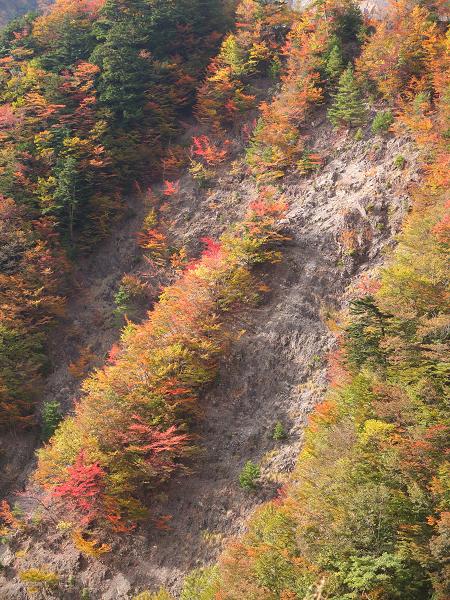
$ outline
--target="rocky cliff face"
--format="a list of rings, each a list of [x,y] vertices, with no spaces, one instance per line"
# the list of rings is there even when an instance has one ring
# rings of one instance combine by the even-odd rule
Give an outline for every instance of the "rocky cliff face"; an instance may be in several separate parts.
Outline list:
[[[82,590],[88,590],[91,598],[106,600],[131,598],[134,593],[164,584],[177,592],[184,575],[192,568],[213,562],[225,539],[242,531],[249,513],[258,504],[274,496],[292,468],[301,443],[302,430],[309,411],[322,398],[327,382],[325,357],[335,344],[330,325],[337,310],[344,307],[361,275],[379,266],[385,249],[392,245],[409,205],[408,186],[418,178],[417,156],[408,139],[375,136],[367,131],[359,142],[349,133],[338,133],[319,112],[311,123],[314,147],[326,159],[322,170],[309,176],[288,176],[281,186],[290,207],[282,226],[287,239],[283,246],[283,262],[264,269],[260,274],[270,290],[261,306],[247,313],[237,327],[242,333],[221,366],[218,382],[205,391],[202,401],[203,420],[197,429],[201,453],[192,460],[190,476],[174,479],[159,497],[159,511],[171,516],[168,529],[142,528],[113,542],[113,551],[100,560],[87,560],[69,543],[63,530],[39,522],[31,533],[18,531],[9,546],[0,546],[2,599],[17,600],[28,598],[18,575],[27,568],[40,567],[60,573],[66,599],[79,598]],[[215,237],[245,212],[256,191],[253,183],[246,178],[238,146],[233,161],[220,167],[210,190],[201,190],[187,173],[182,179],[183,192],[172,204],[168,218],[174,243],[186,245],[193,254],[198,250],[198,240],[205,235]],[[102,302],[103,318],[113,311],[112,300],[120,269],[142,269],[137,248],[130,244],[125,262],[118,254],[124,246],[111,242],[100,253],[102,268],[93,270],[84,293]],[[248,458],[261,463],[263,484],[257,495],[247,495],[237,484],[239,471]],[[92,327],[80,313],[81,305],[76,301],[70,306],[82,327],[80,343],[92,336]],[[285,441],[272,440],[274,422],[281,420],[288,434]],[[135,216],[120,228],[130,233],[138,224],[142,209],[135,207]],[[115,333],[100,324],[95,334],[109,344]],[[63,382],[56,375],[48,394],[65,394]],[[63,373],[70,355],[60,357],[59,373]],[[405,160],[402,170],[395,161],[400,154]]]

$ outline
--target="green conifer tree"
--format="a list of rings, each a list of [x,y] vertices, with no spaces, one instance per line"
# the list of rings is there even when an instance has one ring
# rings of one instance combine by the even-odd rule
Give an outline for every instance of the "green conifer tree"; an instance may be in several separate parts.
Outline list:
[[[363,100],[357,83],[354,76],[353,68],[350,66],[340,75],[337,91],[332,105],[328,112],[328,116],[333,125],[338,126],[344,125],[349,127],[361,125],[364,123],[366,112]]]
[[[59,402],[49,400],[44,403],[42,411],[42,437],[44,441],[47,441],[53,434],[56,429],[62,418],[61,407]]]
[[[80,178],[77,165],[77,161],[73,156],[68,156],[62,160],[60,168],[57,177],[57,184],[54,195],[55,211],[59,212],[65,226],[67,225],[70,241],[73,241],[74,233],[74,226],[76,221],[78,204],[79,204]]]
[[[330,79],[332,83],[338,80],[338,79],[342,73],[344,67],[343,63],[342,54],[339,44],[334,44],[328,56],[325,68],[325,70]]]
[[[151,68],[149,62],[142,53],[147,47],[151,25],[151,14],[149,5],[141,0],[136,1],[126,0],[107,0],[101,12],[101,16],[94,28],[99,44],[91,56],[90,60],[101,68],[101,75],[99,81],[99,100],[101,105],[109,109],[117,122],[124,123],[142,118]]]

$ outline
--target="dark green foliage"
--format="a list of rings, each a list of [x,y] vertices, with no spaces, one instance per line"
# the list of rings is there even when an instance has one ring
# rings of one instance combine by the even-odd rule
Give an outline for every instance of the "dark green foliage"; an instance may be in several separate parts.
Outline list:
[[[48,401],[44,403],[42,410],[42,437],[44,441],[47,441],[53,434],[56,429],[62,418],[61,407],[58,401]]]
[[[247,461],[242,470],[239,476],[239,483],[242,488],[249,491],[254,490],[257,486],[257,481],[261,475],[259,466],[252,461]]]
[[[73,157],[69,156],[61,161],[61,165],[57,173],[57,182],[54,195],[54,212],[62,216],[63,221],[67,223],[69,236],[71,243],[73,240],[74,230],[74,226],[77,215],[77,209],[80,196],[80,176],[77,167],[77,160]]]
[[[331,50],[328,55],[326,62],[325,70],[332,83],[333,82],[337,81],[340,76],[342,72],[344,67],[341,49],[339,45],[336,44],[332,46]]]
[[[99,81],[100,101],[112,114],[119,124],[143,118],[144,105],[151,85],[158,85],[161,76],[162,91],[174,76],[163,67],[176,56],[178,61],[182,60],[184,70],[197,79],[216,43],[212,32],[221,30],[224,25],[223,10],[218,0],[180,0],[173,2],[154,0],[150,2],[107,0],[94,29],[99,44],[91,56],[91,61],[100,66],[102,71]],[[164,101],[164,97],[158,94],[150,99],[157,102]],[[193,93],[190,100],[194,99]]]
[[[107,0],[101,12],[100,18],[95,25],[94,30],[99,43],[95,49],[90,60],[101,68],[101,74],[99,80],[99,99],[101,104],[111,112],[113,119],[123,122],[135,120],[142,118],[146,90],[148,89],[151,64],[142,53],[147,47],[150,33],[150,22],[151,16],[149,4],[142,1],[134,2],[130,0],[123,2],[116,0]]]
[[[175,2],[168,2],[164,0],[150,0],[152,10],[151,21],[151,33],[149,41],[149,50],[160,60],[177,55],[182,57],[189,63],[189,71],[195,74],[197,69],[205,66],[205,52],[214,50],[214,44],[210,35],[212,31],[222,31],[226,24],[223,3],[219,0],[179,0]],[[204,41],[202,49],[192,40],[192,32]]]
[[[336,11],[335,26],[335,35],[344,43],[354,42],[358,40],[362,28],[364,24],[363,16],[359,7],[356,3],[349,2],[346,6],[346,11]]]
[[[32,24],[36,17],[36,13],[29,13],[11,20],[3,29],[0,29],[0,59],[10,54],[15,48],[22,47],[32,51],[35,46],[35,42],[31,34],[31,30]],[[19,39],[13,34],[18,31],[28,32],[28,35],[25,35]]]
[[[381,111],[377,113],[372,123],[371,129],[375,133],[388,133],[390,126],[394,123],[394,118],[391,110],[387,110],[385,111]]]
[[[286,438],[287,436],[285,429],[283,425],[280,421],[277,421],[274,426],[273,433],[273,439],[277,441],[280,441]]]
[[[70,68],[79,61],[87,61],[90,55],[95,47],[96,41],[92,26],[88,20],[80,18],[75,19],[70,15],[66,15],[58,27],[58,35],[55,39],[43,42],[45,45],[37,46],[37,50],[39,54],[39,63],[44,68],[57,73],[61,72],[64,69]]]
[[[37,384],[38,376],[45,362],[43,351],[42,336],[37,334],[24,336],[24,332],[12,330],[0,323],[0,378],[1,382],[0,393],[0,400],[2,408],[0,415],[0,426],[14,424],[25,426],[33,424],[33,405],[39,388]]]
[[[385,314],[379,310],[372,295],[353,301],[350,308],[350,312],[352,316],[352,321],[346,330],[348,340],[346,345],[348,362],[355,367],[359,368],[367,362],[369,362],[373,365],[384,366],[386,363],[387,354],[385,350],[381,348],[380,343],[384,336],[391,319],[390,315]]]
[[[353,69],[350,65],[342,74],[339,79],[338,88],[331,107],[328,111],[328,116],[333,125],[338,126],[345,126],[349,127],[361,125],[365,122],[366,110],[359,88],[354,76]]]

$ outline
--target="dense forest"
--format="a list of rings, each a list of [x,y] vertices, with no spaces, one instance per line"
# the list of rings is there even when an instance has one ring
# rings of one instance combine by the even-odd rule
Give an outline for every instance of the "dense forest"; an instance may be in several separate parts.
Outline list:
[[[58,0],[46,14],[28,13],[10,21],[0,33],[0,428],[13,433],[39,429],[42,443],[30,485],[38,489],[49,527],[56,526],[87,560],[102,561],[120,541],[154,520],[151,508],[166,484],[181,473],[187,478],[203,442],[194,431],[200,419],[202,393],[220,378],[220,366],[244,331],[241,322],[271,294],[263,273],[277,271],[290,241],[285,221],[293,201],[288,182],[316,176],[330,158],[315,148],[309,125],[320,115],[332,134],[360,144],[369,137],[410,140],[420,157],[420,171],[408,193],[411,205],[394,250],[384,258],[383,267],[361,277],[357,289],[336,318],[334,350],[328,354],[328,391],[317,400],[299,441],[297,465],[268,501],[260,502],[239,538],[225,540],[219,559],[188,574],[180,590],[182,600],[394,600],[444,600],[449,596],[448,331],[449,36],[444,2],[392,1],[382,22],[369,17],[351,0],[324,0],[298,10],[282,0]],[[133,303],[148,303],[145,280],[126,275],[116,297],[123,332],[102,366],[86,377],[70,414],[42,398],[42,386],[52,367],[46,346],[67,308],[73,265],[96,252],[125,216],[127,195],[143,197],[150,207],[136,240],[145,260],[166,275],[157,300],[146,315],[133,318]],[[195,253],[172,245],[163,211],[183,195],[184,175],[205,195],[224,169],[233,170],[255,186],[256,193],[218,237],[201,237]],[[68,595],[69,584],[43,564],[16,571],[24,593],[50,597],[92,597]],[[23,536],[42,536],[39,524],[7,498],[0,505],[2,544]],[[250,497],[261,485],[261,466],[245,461],[238,483]],[[339,239],[344,258],[357,255],[359,232],[347,227]],[[171,600],[172,588],[129,595],[138,600]],[[288,435],[282,423],[276,422],[272,439],[280,441]],[[398,153],[394,166],[400,174],[408,161]]]
[[[147,3],[125,2],[58,2],[47,16],[27,15],[11,22],[3,31],[0,38],[2,147],[0,151],[2,208],[2,301],[2,413],[0,421],[6,425],[27,426],[32,420],[36,380],[45,365],[44,338],[49,325],[64,309],[64,286],[70,258],[88,250],[108,234],[111,222],[122,210],[120,195],[136,181],[149,181],[159,176],[164,148],[177,133],[179,120],[192,104],[197,80],[216,45],[226,21],[218,2]]]

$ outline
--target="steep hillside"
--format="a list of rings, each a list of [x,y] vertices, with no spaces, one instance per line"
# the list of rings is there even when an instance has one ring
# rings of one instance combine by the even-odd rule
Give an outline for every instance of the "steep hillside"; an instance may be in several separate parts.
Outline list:
[[[345,291],[368,269],[375,268],[383,256],[382,251],[397,232],[409,203],[407,188],[417,177],[416,154],[409,141],[374,137],[367,131],[366,138],[356,143],[349,135],[335,134],[320,112],[315,118],[315,149],[328,153],[327,164],[319,174],[305,178],[291,177],[281,186],[290,206],[283,223],[283,231],[288,238],[282,262],[261,275],[270,291],[258,309],[244,315],[237,326],[244,331],[220,369],[218,380],[200,398],[202,425],[195,430],[200,436],[201,453],[190,465],[192,474],[178,478],[162,489],[167,500],[153,509],[157,514],[172,514],[167,532],[141,529],[98,562],[79,569],[79,553],[71,550],[56,551],[65,538],[40,527],[30,540],[18,534],[15,544],[22,549],[24,540],[28,549],[20,564],[20,570],[42,563],[68,579],[74,573],[77,587],[87,587],[95,597],[110,598],[125,597],[128,591],[162,584],[179,586],[181,577],[194,567],[212,559],[227,536],[241,531],[247,517],[255,505],[273,496],[294,465],[306,416],[321,399],[326,388],[326,354],[335,346],[334,337],[325,323],[346,301]],[[228,223],[244,215],[248,203],[256,196],[256,188],[249,182],[240,183],[243,172],[235,166],[233,175],[227,175],[228,165],[223,165],[208,193],[199,191],[188,176],[180,180],[184,193],[174,200],[168,219],[174,218],[171,231],[174,242],[195,249],[200,238],[207,234],[218,237]],[[264,486],[255,496],[250,496],[237,486],[239,472],[248,458],[263,463]],[[273,426],[280,419],[288,432],[287,440],[278,443],[272,439]],[[343,233],[350,230],[358,233],[352,253],[343,244]],[[404,155],[409,166],[401,172],[395,165],[395,156]],[[12,554],[3,558],[4,566],[12,566]],[[19,593],[15,583],[8,593],[14,598]]]
[[[60,0],[51,15],[28,25],[23,38],[9,31],[3,39],[5,145],[1,235],[5,238],[2,321],[4,346],[0,353],[2,413],[2,483],[7,499],[0,504],[0,596],[5,599],[240,600],[445,599],[448,592],[445,561],[447,538],[446,379],[448,219],[445,215],[448,59],[443,7],[397,3],[382,22],[368,19],[351,1],[334,0],[292,12],[285,3],[244,0],[237,5],[236,26],[223,40],[199,84],[195,72],[219,37],[205,20],[202,6],[189,13],[183,0],[170,5],[113,0],[79,9]],[[111,61],[126,52],[133,64],[116,79]],[[83,58],[65,36],[73,27],[83,32]],[[41,343],[31,364],[18,336]],[[40,300],[13,312],[19,289]],[[47,258],[44,283],[35,275],[39,252]],[[26,375],[18,378],[10,366],[17,354]],[[199,39],[208,40],[209,48],[192,56]],[[28,277],[18,280],[19,265]]]
[[[115,315],[116,305],[114,299],[123,275],[131,271],[141,256],[136,243],[136,236],[148,208],[141,198],[130,197],[127,202],[127,214],[114,229],[111,239],[99,246],[94,254],[76,262],[71,273],[72,290],[68,295],[66,312],[49,339],[48,354],[53,368],[46,378],[42,396],[48,405],[62,406],[64,410],[69,410],[79,391],[82,378],[95,366],[100,366],[112,345],[118,338],[123,319]],[[35,466],[34,451],[40,441],[39,430],[20,432],[20,444],[16,432],[3,433],[0,439],[0,454],[2,458],[2,469],[0,473],[0,488],[3,494],[21,488]],[[79,374],[67,367],[80,363]]]
[[[8,462],[20,460],[10,438],[18,433],[34,443],[44,393],[45,377],[52,369],[52,327],[64,317],[67,306],[65,297],[77,284],[72,263],[86,262],[83,257],[112,234],[112,228],[137,201],[123,199],[162,174],[166,170],[161,161],[165,148],[182,129],[180,120],[192,105],[196,74],[200,75],[216,46],[227,18],[216,2],[203,3],[201,12],[193,3],[175,3],[168,9],[163,5],[109,3],[71,2],[60,0],[49,14],[40,17],[29,16],[12,23],[0,33],[1,129],[0,170],[2,266],[0,295],[2,306],[2,337],[5,341],[0,356],[2,382],[0,423],[5,437],[1,459],[6,482],[15,476],[16,468]],[[53,397],[47,400],[48,409],[57,415],[60,411]],[[167,23],[165,41],[156,39],[162,23]],[[103,310],[100,305],[88,307],[93,312]],[[123,245],[133,244],[135,240],[124,240]],[[65,408],[71,399],[64,398]]]

